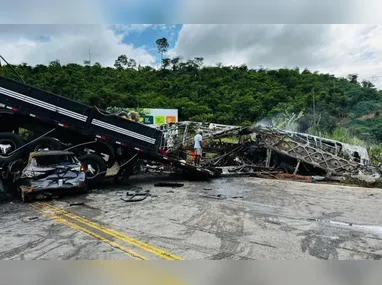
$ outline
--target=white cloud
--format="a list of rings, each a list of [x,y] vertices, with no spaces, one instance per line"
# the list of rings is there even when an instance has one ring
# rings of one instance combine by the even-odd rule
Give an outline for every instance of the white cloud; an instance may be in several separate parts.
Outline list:
[[[378,87],[382,88],[382,26],[374,25],[239,25],[184,25],[179,33],[176,47],[168,52],[167,56],[172,57],[180,55],[186,58],[201,56],[205,58],[205,63],[211,65],[221,62],[227,65],[235,65],[246,64],[253,69],[261,65],[267,68],[296,67],[309,69],[313,71],[327,72],[340,76],[345,76],[350,73],[358,73],[360,78],[370,78],[374,76],[381,76]],[[168,26],[147,24],[140,25],[0,25],[0,54],[14,64],[25,62],[32,65],[41,63],[46,64],[53,60],[59,59],[63,63],[75,62],[80,63],[88,59],[88,52],[90,46],[93,62],[99,62],[105,66],[112,66],[119,55],[126,54],[129,58],[133,58],[143,65],[156,65],[157,60],[155,47],[152,51],[147,47],[137,47],[122,42],[123,36],[127,34],[138,33],[150,28],[161,30],[164,26],[170,38],[176,26]]]
[[[115,29],[119,32],[128,33],[139,33],[144,31],[150,28],[154,30],[159,30],[167,32],[169,32],[176,28],[176,25],[156,24],[116,24],[118,25],[114,25]]]
[[[88,52],[90,46],[93,62],[99,62],[103,65],[112,66],[119,55],[124,54],[135,59],[143,65],[150,64],[155,61],[154,57],[142,47],[136,47],[122,42],[123,36],[133,32],[141,32],[152,25],[120,25],[108,26],[104,25],[113,17],[109,7],[118,7],[122,2],[115,1],[111,3],[105,0],[15,0],[0,0],[1,4],[0,15],[0,33],[0,53],[10,62],[15,64],[23,62],[33,65],[42,63],[46,64],[53,60],[59,59],[63,63],[75,62],[81,63],[89,57]]]
[[[299,23],[309,24],[326,23],[341,23],[346,22],[350,23],[361,20],[370,22],[368,15],[373,9],[370,9],[374,3],[369,3],[375,0],[323,0],[319,1],[315,0],[240,0],[236,1],[220,0],[211,0],[207,1],[201,0],[185,0],[181,2],[177,16],[176,21],[180,20],[189,23],[201,23],[205,24],[216,23],[224,23],[239,24],[243,23],[262,24],[286,23],[290,24]],[[380,17],[374,17],[372,21],[380,21]],[[365,1],[369,2],[368,5],[364,3]]]
[[[115,33],[114,27],[103,25],[0,25],[0,53],[10,62],[14,64],[25,62],[32,65],[39,64],[46,64],[53,60],[59,59],[63,64],[72,62],[77,63],[81,63],[89,58],[89,48],[91,49],[92,59],[93,62],[99,62],[103,65],[112,66],[115,60],[119,55],[124,54],[128,57],[136,59],[139,64],[146,65],[150,65],[156,60],[149,52],[140,47],[135,47],[130,44],[122,43],[123,35]],[[47,38],[41,41],[40,37]]]
[[[1,0],[0,19],[0,24],[69,24],[100,24],[105,23],[105,0],[20,0]]]
[[[365,78],[382,75],[382,27],[375,25],[184,25],[180,32],[174,53],[189,58],[200,56],[204,57],[207,64],[214,64],[218,62],[228,65],[235,65],[246,64],[250,67],[255,68],[261,65],[267,68],[296,67],[332,73],[338,76],[345,76],[350,73],[358,73],[361,78]]]
[[[177,10],[170,21],[175,22],[198,23],[202,24],[223,23],[240,24],[244,23],[257,24],[339,24],[344,23],[349,24],[353,23],[372,24],[381,23],[380,11],[382,7],[382,2],[378,0],[271,0],[238,0],[234,1],[230,0],[185,0],[178,1]]]
[[[141,32],[146,31],[144,30],[151,28],[153,28],[157,25],[149,24],[125,24],[127,25],[121,24],[116,24],[118,25],[114,25],[115,30],[119,32],[127,34],[127,33],[138,32],[138,33]]]

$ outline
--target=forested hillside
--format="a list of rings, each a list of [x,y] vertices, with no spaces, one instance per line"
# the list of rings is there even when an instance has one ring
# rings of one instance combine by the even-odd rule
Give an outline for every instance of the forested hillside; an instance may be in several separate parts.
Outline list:
[[[330,137],[334,134],[355,136],[369,143],[382,142],[382,116],[379,116],[379,111],[382,107],[382,92],[376,89],[370,81],[358,82],[357,75],[351,75],[347,78],[337,78],[333,75],[314,72],[308,70],[290,69],[269,70],[265,69],[250,70],[245,66],[225,66],[218,64],[213,67],[203,66],[203,58],[184,60],[180,58],[165,58],[160,69],[150,67],[138,66],[134,60],[122,55],[116,60],[114,68],[103,67],[98,63],[90,65],[88,61],[83,65],[73,64],[61,65],[59,61],[53,61],[48,66],[40,65],[33,67],[26,64],[13,66],[25,82],[61,95],[89,104],[104,108],[111,106],[132,107],[179,108],[180,120],[208,121],[226,124],[239,124],[244,125],[253,124],[264,118],[287,120],[294,113],[299,116],[296,130],[316,134],[320,132]],[[18,79],[10,67],[3,64],[1,74]]]

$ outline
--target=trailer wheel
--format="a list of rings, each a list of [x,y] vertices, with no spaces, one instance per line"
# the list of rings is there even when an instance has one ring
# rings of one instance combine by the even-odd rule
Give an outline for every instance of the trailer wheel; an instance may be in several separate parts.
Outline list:
[[[79,158],[82,164],[86,166],[87,170],[86,171],[86,175],[89,185],[94,185],[94,183],[98,183],[102,181],[105,177],[106,175],[107,167],[106,163],[103,158],[97,155],[93,154],[88,154],[80,157]]]
[[[24,144],[22,139],[19,135],[12,133],[0,133],[0,162],[2,163],[6,163],[11,162],[18,159],[19,157],[20,159],[23,154],[24,149],[21,149],[15,152],[14,151],[19,148]]]
[[[32,143],[30,146],[31,151],[36,151],[48,149],[49,150],[60,150],[62,149],[62,145],[60,141],[52,137],[43,137]]]

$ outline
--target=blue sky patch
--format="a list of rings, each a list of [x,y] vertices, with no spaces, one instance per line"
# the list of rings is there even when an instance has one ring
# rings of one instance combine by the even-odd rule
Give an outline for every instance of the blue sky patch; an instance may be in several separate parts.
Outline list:
[[[129,24],[133,23],[135,24],[154,23],[158,23],[171,22],[171,19],[173,19],[179,9],[179,0],[131,0],[129,1],[118,1],[114,3],[107,2],[106,8],[105,12],[109,14],[109,18],[111,22],[123,24]]]
[[[123,43],[132,44],[136,47],[144,47],[147,51],[156,56],[158,55],[157,50],[156,40],[163,37],[167,38],[170,46],[170,49],[174,48],[177,41],[179,32],[183,25],[153,25],[148,28],[144,29],[135,29],[130,30],[130,32],[128,28],[125,36],[124,35]],[[117,30],[118,34],[123,32]]]

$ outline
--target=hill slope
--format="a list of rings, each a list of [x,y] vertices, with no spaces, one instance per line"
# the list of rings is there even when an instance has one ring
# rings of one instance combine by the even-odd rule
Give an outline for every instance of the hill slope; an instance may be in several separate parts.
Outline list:
[[[104,67],[97,63],[92,66],[72,64],[62,65],[57,61],[51,62],[48,66],[40,65],[33,67],[23,64],[14,67],[27,83],[76,100],[103,108],[110,106],[130,107],[179,108],[180,120],[208,121],[226,124],[253,124],[264,118],[281,118],[281,122],[288,120],[293,113],[301,113],[295,127],[297,131],[316,133],[320,132],[330,135],[338,128],[345,128],[350,135],[357,136],[370,143],[382,141],[382,119],[378,111],[382,106],[382,92],[374,88],[371,82],[357,82],[357,75],[351,75],[347,78],[338,78],[329,74],[321,74],[307,70],[291,69],[268,70],[264,69],[255,70],[249,69],[245,66],[230,66],[202,67],[203,58],[183,61],[179,58],[165,59],[161,70],[156,70],[150,67],[136,67],[135,60],[123,60],[123,56],[116,61],[116,68]],[[9,67],[3,66],[1,71],[4,75],[18,79]],[[368,118],[360,118],[364,115],[372,114]]]

